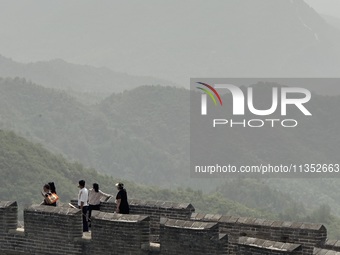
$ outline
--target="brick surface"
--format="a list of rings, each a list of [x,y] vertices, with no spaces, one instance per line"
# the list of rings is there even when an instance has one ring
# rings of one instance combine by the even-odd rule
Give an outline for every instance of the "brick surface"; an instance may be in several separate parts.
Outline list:
[[[323,225],[317,224],[281,221],[276,221],[246,217],[238,217],[227,215],[194,213],[194,207],[188,203],[178,203],[159,201],[130,200],[130,215],[114,214],[116,205],[113,197],[107,201],[101,203],[101,212],[93,212],[91,233],[83,236],[82,227],[82,215],[81,210],[67,207],[54,207],[38,205],[32,205],[24,209],[24,228],[18,228],[18,204],[14,201],[0,201],[0,254],[9,255],[47,254],[70,255],[113,254],[138,254],[142,255],[177,254],[195,255],[212,254],[228,255],[226,254],[255,255],[263,254],[274,255],[284,254],[299,255],[325,255],[340,254],[340,240],[327,240],[327,230]],[[76,200],[70,202],[76,205]]]

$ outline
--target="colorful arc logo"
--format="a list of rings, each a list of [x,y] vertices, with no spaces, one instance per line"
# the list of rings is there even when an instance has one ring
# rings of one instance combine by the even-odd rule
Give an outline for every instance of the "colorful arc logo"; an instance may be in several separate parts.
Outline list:
[[[217,102],[215,96],[216,96],[219,101],[219,102],[222,107],[223,103],[222,100],[219,94],[211,85],[201,82],[197,82],[197,83],[206,87],[206,88],[198,87],[196,88],[205,92],[206,94],[202,94],[201,100],[202,99],[201,109],[201,113],[202,115],[206,115],[207,113],[207,95],[211,98],[215,105],[217,105]],[[209,89],[206,89],[207,87]]]

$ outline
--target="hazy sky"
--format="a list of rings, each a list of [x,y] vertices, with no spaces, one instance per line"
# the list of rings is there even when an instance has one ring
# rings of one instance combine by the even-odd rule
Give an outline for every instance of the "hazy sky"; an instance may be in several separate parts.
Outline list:
[[[314,8],[317,12],[321,14],[325,14],[330,15],[335,17],[340,18],[340,1],[338,0],[305,0],[305,2],[306,2]]]
[[[262,37],[264,42],[272,39],[265,36],[273,23],[262,19],[277,20],[269,14],[281,15],[279,20],[283,25],[293,19],[285,20],[285,13],[290,10],[279,7],[289,8],[290,3],[298,3],[298,0],[246,0],[242,1],[232,0],[223,1],[187,0],[103,0],[99,1],[87,0],[60,0],[56,1],[36,0],[14,1],[0,0],[0,54],[20,62],[32,62],[50,60],[60,58],[72,63],[107,67],[120,72],[158,77],[177,82],[188,83],[183,78],[194,76],[219,76],[227,70],[231,71],[238,65],[242,67],[236,74],[271,76],[273,72],[267,66],[258,72],[254,70],[260,65],[243,66],[249,61],[234,56],[251,56],[253,47],[258,47],[257,52],[264,51],[262,55],[269,56],[263,63],[272,62],[270,57],[282,51],[274,41],[269,46],[261,42]],[[288,31],[294,40],[300,36],[311,43],[306,50],[317,45],[318,34],[301,20],[297,20],[292,29],[288,26],[282,30]],[[340,17],[340,0],[305,0],[318,12]],[[234,58],[238,63],[227,62],[217,50],[223,47],[230,50],[227,60]],[[248,44],[241,33],[256,39],[258,45]],[[290,40],[281,47],[285,48],[292,47],[290,53],[297,51]],[[288,53],[282,61],[297,63]],[[233,8],[241,14],[230,20],[234,13],[227,13]],[[272,33],[279,29],[280,25],[274,24]],[[263,10],[267,10],[266,15],[255,15]],[[287,38],[279,39],[281,33],[278,33],[276,39],[281,42]],[[310,62],[307,57],[300,57],[306,60],[300,66]],[[298,54],[310,55],[299,49]],[[239,38],[234,44],[229,38]],[[200,70],[198,63],[206,62]],[[231,46],[222,45],[224,39]],[[326,58],[323,51],[319,58]],[[218,73],[217,68],[223,68],[222,72]],[[243,32],[237,33],[241,27]],[[253,25],[259,26],[252,30]],[[229,36],[227,40],[222,36]],[[325,66],[321,64],[319,70]],[[251,59],[256,59],[255,54]],[[286,70],[285,65],[281,70]],[[295,14],[295,10],[289,14]],[[255,30],[258,34],[252,34]]]
[[[138,32],[134,34],[130,29],[142,30],[147,36],[148,30],[147,23],[148,19],[151,23],[157,19],[161,22],[171,15],[175,21],[177,14],[181,13],[181,8],[194,3],[190,0],[185,1],[181,4],[172,4],[172,1],[161,1],[149,0],[144,2],[133,0],[124,1],[116,0],[112,1],[104,0],[100,1],[78,0],[71,1],[65,0],[52,1],[38,0],[16,1],[0,0],[0,53],[16,60],[26,62],[62,58],[77,63],[99,65],[107,62],[105,53],[99,51],[97,47],[110,48],[110,44],[117,46],[122,41],[120,32],[125,29],[124,45],[128,39],[134,51],[139,47],[133,43],[134,36],[141,36]],[[340,17],[340,0],[304,0],[314,8],[317,12]],[[218,1],[210,1],[211,7],[220,5]],[[114,39],[114,30],[120,37]],[[82,51],[86,47],[86,60]],[[121,56],[122,52],[110,52]],[[143,28],[138,25],[143,19]],[[158,13],[153,13],[151,9],[156,9]],[[99,41],[106,45],[95,44]],[[84,46],[79,48],[76,44]],[[203,1],[198,1],[201,6]]]

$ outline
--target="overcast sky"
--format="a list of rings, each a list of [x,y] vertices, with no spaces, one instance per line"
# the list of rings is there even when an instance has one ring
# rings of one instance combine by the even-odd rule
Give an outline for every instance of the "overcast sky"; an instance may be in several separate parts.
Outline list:
[[[0,44],[1,48],[0,54],[10,57],[16,60],[26,62],[58,58],[62,58],[77,63],[85,63],[76,46],[79,39],[82,43],[92,41],[93,47],[95,44],[94,36],[101,40],[105,39],[109,45],[113,30],[129,29],[128,25],[138,26],[138,19],[149,20],[157,18],[162,20],[162,15],[158,16],[152,12],[151,7],[159,11],[161,8],[168,12],[179,10],[190,0],[186,1],[181,5],[175,5],[168,1],[157,2],[153,0],[146,1],[144,5],[135,0],[121,1],[116,0],[112,1],[103,0],[99,2],[95,1],[72,1],[64,0],[52,1],[38,0],[16,1],[0,0],[0,28],[1,40]],[[304,0],[310,5],[319,13],[335,16],[340,19],[340,0]],[[103,63],[96,63],[98,56],[98,52],[94,49],[88,49],[85,55],[90,56],[87,62],[96,65],[100,65]],[[105,21],[110,21],[111,25],[111,31],[107,30],[103,31],[102,28],[106,26]],[[54,54],[47,55],[44,51],[45,48],[55,49]],[[34,49],[29,52],[23,50],[22,44],[25,44],[25,50],[29,48]],[[208,3],[212,5],[217,5],[219,1]],[[147,26],[142,29],[147,32]],[[78,38],[80,33],[83,38]],[[148,13],[148,17],[142,13]],[[122,39],[116,38],[116,42]],[[107,58],[105,55],[100,58]],[[168,16],[167,12],[163,16]],[[120,19],[123,16],[125,20]],[[94,31],[90,30],[95,27]]]
[[[340,1],[338,0],[305,0],[305,2],[306,2],[314,8],[317,12],[321,14],[325,14],[337,17],[338,18],[340,18]]]
[[[36,0],[16,1],[0,0],[0,55],[25,63],[60,58],[72,63],[108,67],[116,71],[132,74],[152,76],[186,84],[190,76],[202,76],[206,77],[228,75],[227,71],[234,75],[257,76],[283,76],[287,74],[296,76],[294,64],[302,70],[317,58],[320,66],[317,70],[327,69],[323,62],[329,62],[331,66],[336,66],[328,56],[334,56],[333,52],[325,52],[331,47],[319,43],[319,38],[323,42],[334,36],[329,33],[322,38],[323,28],[318,15],[297,12],[289,6],[299,6],[301,0],[243,0],[210,1],[200,0],[149,0],[145,1],[135,0],[103,0],[99,1],[87,0],[60,0],[56,1]],[[340,0],[306,0],[317,12],[340,17]],[[302,14],[309,15],[306,22],[301,18]],[[255,61],[260,57],[262,66]],[[324,75],[331,74],[320,71]],[[260,12],[266,15],[256,15]],[[280,64],[277,68],[274,62]],[[307,75],[301,70],[302,75]]]

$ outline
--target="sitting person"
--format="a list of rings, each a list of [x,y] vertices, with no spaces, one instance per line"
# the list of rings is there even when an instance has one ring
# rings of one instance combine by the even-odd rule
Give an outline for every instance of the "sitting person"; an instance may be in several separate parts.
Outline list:
[[[43,187],[43,192],[41,192],[41,193],[44,198],[44,200],[42,204],[45,205],[52,206],[56,206],[56,201],[57,203],[58,197],[56,195],[51,192],[51,189],[49,184],[45,184]]]
[[[57,194],[56,189],[54,182],[49,182],[48,184],[50,188],[50,192],[53,194]]]

